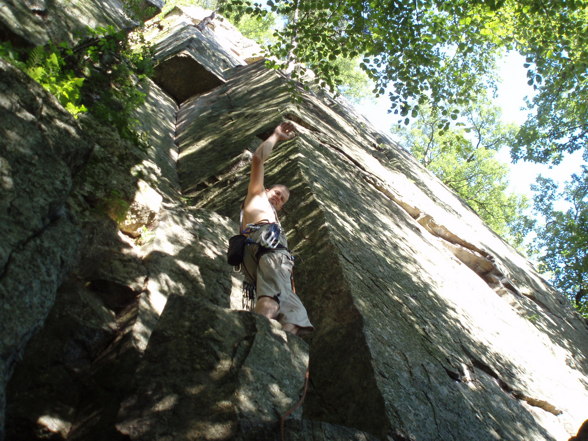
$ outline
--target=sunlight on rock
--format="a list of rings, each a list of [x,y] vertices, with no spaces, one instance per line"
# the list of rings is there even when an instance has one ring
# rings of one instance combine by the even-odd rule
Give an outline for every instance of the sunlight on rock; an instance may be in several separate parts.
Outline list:
[[[271,320],[270,323],[270,332],[277,338],[285,343],[288,341],[287,334],[283,329],[281,324],[275,320]]]
[[[161,168],[151,160],[146,160],[141,163],[134,166],[130,171],[133,176],[137,176],[141,178],[139,182],[139,187],[138,191],[142,192],[145,190],[149,191],[148,189],[142,187],[148,186],[147,182],[149,182],[155,183],[161,178],[162,172]],[[152,187],[150,190],[153,191]],[[147,199],[149,196],[147,194]]]
[[[284,408],[292,405],[293,401],[293,397],[288,397],[281,388],[278,384],[273,383],[269,385],[268,390],[274,397],[276,403],[280,406]]]
[[[161,314],[166,304],[167,300],[167,296],[162,293],[156,289],[150,289],[147,297],[147,301],[152,311],[159,315]]]
[[[258,407],[258,405],[254,400],[253,402],[252,396],[241,389],[240,388],[235,397],[237,401],[239,408],[244,412],[256,413],[255,412]]]
[[[165,397],[159,401],[153,406],[153,410],[157,412],[159,412],[171,410],[176,406],[179,400],[179,398],[176,394],[172,394]]]
[[[50,432],[57,434],[64,438],[66,437],[72,427],[71,423],[53,415],[44,415],[38,418],[37,423],[38,424],[43,427]]]
[[[212,423],[204,424],[198,423],[193,424],[197,430],[194,438],[191,437],[186,439],[199,439],[202,437],[202,433],[206,433],[206,440],[214,441],[217,440],[225,440],[230,439],[233,434],[234,434],[234,430],[231,424],[215,423],[217,424]],[[190,435],[189,431],[187,435]]]
[[[138,185],[135,197],[128,210],[125,219],[119,225],[122,231],[134,237],[140,236],[142,228],[152,227],[155,222],[160,211],[163,199],[159,193],[145,181],[139,180],[137,184]]]
[[[148,345],[149,339],[152,332],[151,328],[146,326],[142,321],[138,320],[134,325],[134,329],[133,340],[135,344],[140,351],[145,351]]]
[[[243,310],[243,295],[242,288],[243,278],[241,274],[232,272],[231,275],[231,280],[230,303],[230,308],[234,310]]]
[[[201,393],[206,389],[206,385],[202,384],[198,385],[190,386],[186,388],[186,392],[190,395],[197,395]]]
[[[11,170],[10,163],[4,158],[0,156],[0,186],[4,191],[8,191],[12,190],[14,185]]]
[[[217,363],[214,369],[210,374],[210,378],[214,381],[217,381],[223,378],[230,369],[232,365],[232,359],[224,355]]]
[[[226,250],[219,247],[215,244],[210,241],[201,241],[200,243],[203,247],[204,254],[208,257],[212,259],[214,259],[226,253]]]

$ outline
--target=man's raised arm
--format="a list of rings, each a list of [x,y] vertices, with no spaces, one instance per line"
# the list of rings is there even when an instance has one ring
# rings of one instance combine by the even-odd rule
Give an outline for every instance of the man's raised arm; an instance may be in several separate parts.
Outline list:
[[[293,124],[289,122],[284,122],[276,127],[273,132],[266,140],[262,142],[256,150],[253,156],[252,161],[250,181],[248,189],[248,195],[260,194],[265,191],[264,182],[264,163],[271,153],[274,147],[278,142],[292,139],[295,135],[295,128]]]

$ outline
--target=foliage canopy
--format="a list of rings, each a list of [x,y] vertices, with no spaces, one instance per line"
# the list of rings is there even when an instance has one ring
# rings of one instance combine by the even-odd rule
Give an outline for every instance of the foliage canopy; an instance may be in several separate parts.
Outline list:
[[[93,29],[87,28],[85,37],[75,47],[64,43],[36,47],[31,50],[17,49],[6,43],[0,45],[0,57],[21,69],[55,96],[66,109],[76,117],[81,113],[88,112],[100,121],[116,128],[122,137],[140,142],[140,137],[136,130],[137,121],[133,119],[133,112],[144,100],[144,94],[140,90],[148,76],[152,74],[152,48],[143,42],[139,33],[135,37],[140,41],[134,41],[123,31],[118,31],[111,26]]]
[[[528,206],[525,197],[507,192],[509,167],[495,158],[496,151],[508,144],[514,128],[501,124],[499,110],[480,99],[477,105],[465,111],[465,118],[454,127],[447,129],[439,128],[442,118],[437,109],[425,106],[409,128],[401,128],[400,133],[406,145],[419,162],[429,169],[468,203],[492,229],[516,246],[521,246],[523,236],[519,233],[520,213]]]
[[[539,177],[534,189],[536,193],[534,200],[535,211],[540,215],[540,222],[536,219],[528,219],[528,228],[533,228],[537,235],[532,248],[539,263],[539,270],[548,274],[554,286],[566,295],[572,303],[584,316],[588,318],[588,168],[584,167],[581,174],[574,174],[563,190],[559,190],[555,182],[551,179]],[[565,202],[557,204],[557,200]]]
[[[283,68],[294,63],[293,79],[303,78],[305,69],[310,69],[318,75],[317,82],[334,90],[342,81],[336,59],[362,57],[362,68],[375,84],[374,92],[378,95],[389,94],[391,110],[406,122],[417,115],[421,106],[428,102],[440,108],[444,124],[457,119],[459,110],[475,100],[481,91],[495,87],[493,75],[496,56],[506,49],[517,51],[526,57],[528,83],[538,89],[531,107],[533,112],[518,137],[513,154],[513,158],[540,161],[559,161],[561,150],[570,151],[586,147],[588,128],[588,0],[347,0],[267,0],[264,4],[247,0],[226,0],[220,3],[221,12],[232,14],[239,12],[261,17],[271,13],[287,18],[282,28],[275,32],[276,41],[268,49],[280,61],[275,66]]]

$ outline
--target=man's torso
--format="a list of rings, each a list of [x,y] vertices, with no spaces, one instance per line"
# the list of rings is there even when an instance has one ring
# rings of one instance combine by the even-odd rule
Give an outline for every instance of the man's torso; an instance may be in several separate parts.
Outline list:
[[[256,224],[262,222],[277,223],[278,221],[276,213],[269,201],[264,191],[264,193],[258,195],[254,195],[246,199],[243,208],[243,219],[241,227],[242,231],[247,224]]]

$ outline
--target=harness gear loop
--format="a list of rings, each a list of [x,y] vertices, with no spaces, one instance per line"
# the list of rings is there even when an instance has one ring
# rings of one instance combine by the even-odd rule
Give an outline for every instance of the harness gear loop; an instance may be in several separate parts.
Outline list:
[[[254,306],[255,300],[255,285],[247,282],[248,281],[243,281],[242,290],[243,291],[242,304],[243,309],[246,310],[252,311]]]

